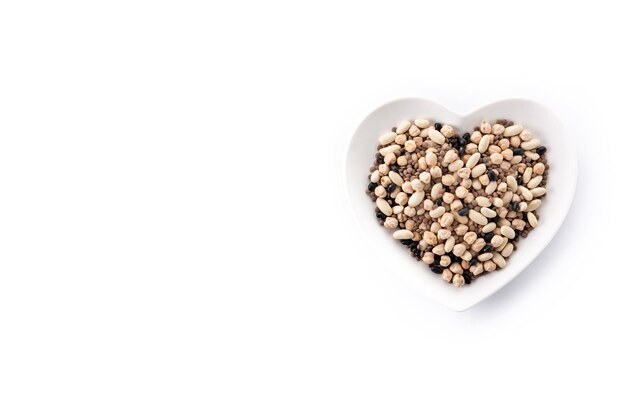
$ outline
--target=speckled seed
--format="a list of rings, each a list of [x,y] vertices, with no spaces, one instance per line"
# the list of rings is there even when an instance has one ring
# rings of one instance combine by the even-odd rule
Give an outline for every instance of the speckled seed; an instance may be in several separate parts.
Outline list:
[[[501,234],[509,239],[514,239],[515,237],[515,231],[509,226],[502,226],[500,229]]]
[[[496,264],[499,268],[504,268],[506,265],[506,261],[502,256],[501,254],[497,252],[493,252],[493,256],[492,259]]]
[[[483,207],[480,209],[480,213],[486,217],[489,218],[495,218],[497,215],[497,213],[493,210],[489,208],[485,207]]]
[[[424,119],[416,119],[414,123],[418,128],[423,129],[424,129],[430,126],[430,122],[428,120]]]
[[[533,212],[528,212],[527,215],[528,223],[534,228],[538,226],[538,221],[536,217]]]
[[[537,176],[533,178],[528,182],[527,187],[529,189],[533,189],[537,187],[541,182],[543,179],[543,177],[541,176]]]
[[[515,177],[511,176],[507,176],[506,181],[509,188],[512,192],[516,192],[518,187],[517,181]]]
[[[437,156],[436,154],[432,152],[428,152],[425,157],[427,165],[431,167],[436,165],[437,163]]]
[[[401,135],[397,135],[395,139],[395,143],[399,145],[404,145],[407,139],[407,136],[404,134],[399,134]]]
[[[443,145],[445,142],[445,138],[442,133],[434,129],[433,129],[428,132],[428,134],[429,138],[439,145]]]
[[[423,200],[425,195],[424,191],[417,191],[413,194],[412,194],[408,201],[408,205],[411,207],[417,207]]]
[[[411,140],[407,140],[404,145],[405,150],[408,152],[413,152],[416,150],[417,146],[415,141]]]
[[[413,234],[414,233],[409,230],[404,229],[402,230],[398,230],[393,233],[393,238],[399,240],[404,240],[411,239],[413,238]]]
[[[510,137],[515,136],[521,133],[523,129],[523,126],[519,125],[513,125],[504,129],[503,135],[506,137]]]
[[[482,262],[484,262],[491,259],[493,257],[493,253],[489,252],[485,252],[487,253],[480,254],[478,257],[478,260]]]
[[[421,172],[419,176],[419,180],[423,183],[425,184],[429,184],[431,181],[431,176],[429,172]]]
[[[533,196],[531,192],[526,187],[520,186],[519,185],[518,190],[525,200],[529,201],[533,199]]]
[[[474,168],[480,159],[481,155],[479,153],[475,153],[471,155],[465,164],[466,167],[470,169]]]
[[[408,132],[410,136],[415,137],[419,135],[420,131],[420,130],[417,126],[413,124],[409,129]]]
[[[379,152],[383,157],[390,153],[392,153],[399,152],[401,148],[399,145],[395,144],[388,146],[380,149]]]
[[[488,148],[491,140],[493,139],[493,135],[484,135],[480,140],[478,146],[478,150],[480,153],[484,153]]]
[[[405,183],[404,181],[401,187],[402,191],[403,191],[408,194],[413,194],[414,190],[412,187],[410,182],[406,181]]]
[[[388,202],[384,199],[383,198],[379,198],[376,200],[376,204],[380,211],[386,215],[386,216],[390,216],[393,212],[391,207]]]
[[[448,165],[448,171],[451,172],[455,172],[462,168],[464,163],[463,162],[462,160],[458,159],[457,160],[453,162]]]
[[[451,236],[451,231],[448,229],[440,229],[437,233],[437,237],[438,239],[443,241],[447,239]]]
[[[528,205],[525,211],[530,212],[537,210],[541,205],[542,203],[542,201],[538,199],[534,199],[536,200],[532,200]]]
[[[531,150],[536,148],[540,145],[540,141],[536,139],[532,139],[532,140],[525,142],[524,141],[521,145],[521,148],[524,150]]]
[[[408,197],[406,193],[402,192],[399,192],[395,198],[396,205],[397,204],[401,206],[405,206],[406,205],[408,201]]]
[[[470,210],[469,213],[469,218],[474,222],[480,225],[486,225],[488,222],[487,218],[482,214],[474,210]]]
[[[535,197],[538,197],[543,195],[546,193],[546,189],[542,187],[538,187],[531,190],[530,190],[532,195]]]
[[[478,177],[486,172],[486,165],[484,164],[479,164],[474,167],[471,172],[473,178],[477,178]]]
[[[476,197],[475,201],[479,206],[483,207],[487,207],[491,206],[491,202],[490,201],[487,197],[481,196],[477,197]]]
[[[436,245],[438,241],[437,237],[434,233],[430,231],[426,231],[423,235],[423,239],[426,244],[430,246]]]
[[[449,283],[451,282],[453,277],[453,273],[448,269],[444,269],[444,270],[442,273],[442,279],[447,282]]]
[[[407,120],[400,122],[396,128],[396,133],[398,134],[402,134],[408,131],[411,125],[411,122]]]
[[[384,222],[384,227],[394,229],[398,227],[398,221],[396,218],[392,217],[387,217]]]
[[[395,139],[397,135],[393,132],[388,132],[379,137],[378,142],[382,145],[387,145],[393,142],[394,142]]]

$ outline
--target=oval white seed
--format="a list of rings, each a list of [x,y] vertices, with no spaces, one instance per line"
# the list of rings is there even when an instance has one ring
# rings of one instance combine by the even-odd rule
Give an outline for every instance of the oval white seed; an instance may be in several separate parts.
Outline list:
[[[451,172],[455,172],[459,170],[463,167],[463,161],[459,159],[456,160],[448,165],[448,171]]]
[[[542,187],[538,187],[531,190],[531,192],[534,197],[538,197],[543,195],[546,194],[546,189]]]
[[[511,243],[507,243],[504,247],[500,253],[504,258],[509,257],[512,253],[514,249],[514,245]]]
[[[493,231],[496,227],[496,223],[492,222],[490,222],[481,229],[481,233],[488,233]]]
[[[393,132],[388,132],[379,137],[378,142],[382,145],[387,145],[393,142],[394,142],[395,139],[397,135]]]
[[[424,129],[430,126],[430,122],[428,120],[424,119],[416,119],[414,123],[418,128],[423,129]]]
[[[484,153],[488,148],[490,144],[490,142],[493,137],[493,135],[484,135],[480,140],[478,146],[478,150],[480,153]]]
[[[479,197],[476,197],[475,201],[479,206],[483,207],[487,207],[491,206],[491,204],[490,200],[486,197],[482,196],[477,196]]]
[[[417,207],[423,200],[425,195],[424,191],[417,191],[409,197],[408,205],[411,207]]]
[[[388,175],[389,177],[396,185],[400,186],[402,185],[404,181],[402,177],[396,172],[394,171],[390,171]]]
[[[429,212],[430,217],[434,219],[441,217],[445,212],[445,207],[440,206],[430,211]]]
[[[501,254],[497,252],[493,252],[493,256],[492,259],[496,264],[499,268],[504,268],[506,265],[506,261],[502,256]]]
[[[465,164],[466,167],[470,169],[474,168],[480,159],[481,156],[480,153],[475,153],[473,154],[472,154]]]
[[[492,247],[496,248],[500,246],[504,243],[504,239],[503,237],[498,235],[494,235],[491,240],[490,243]]]
[[[538,199],[534,199],[536,200],[532,200],[527,206],[526,211],[530,212],[534,211],[540,207],[542,203],[542,201]]]
[[[380,149],[379,152],[383,157],[390,153],[392,153],[399,152],[401,148],[400,145],[394,144]]]
[[[531,192],[527,188],[523,186],[519,186],[518,189],[518,190],[524,198],[525,200],[529,201],[533,199],[533,196]]]
[[[532,140],[525,142],[524,141],[521,145],[521,148],[524,150],[531,150],[536,148],[540,145],[540,141],[536,139],[532,139]]]
[[[396,128],[396,133],[398,134],[402,134],[408,131],[411,125],[411,122],[407,120],[403,120],[405,121],[400,122]]]
[[[528,223],[534,228],[538,226],[538,221],[536,217],[533,212],[528,212],[527,215]]]
[[[523,126],[519,125],[511,125],[513,126],[506,127],[504,130],[503,135],[506,137],[510,137],[515,136],[521,133],[523,129]]]
[[[489,218],[495,218],[497,215],[497,213],[493,210],[489,208],[485,207],[483,207],[480,209],[480,213],[486,217]]]
[[[515,237],[515,231],[509,226],[502,226],[500,229],[501,234],[509,239],[514,239]]]
[[[486,165],[484,164],[480,164],[473,167],[471,173],[473,178],[477,178],[478,177],[486,172]]]
[[[493,181],[492,180],[485,188],[485,193],[489,195],[494,193],[496,191],[497,187],[497,182]]]
[[[399,240],[405,240],[412,239],[413,237],[413,232],[409,230],[405,229],[401,229],[403,230],[398,230],[393,233],[393,238]]]
[[[527,185],[527,188],[532,189],[536,188],[541,182],[543,179],[543,177],[541,176],[536,176],[529,181]]]
[[[377,206],[381,211],[383,213],[387,216],[393,215],[393,211],[391,207],[388,202],[385,199],[379,198],[375,201]]]
[[[489,260],[493,257],[493,253],[487,252],[486,253],[480,254],[477,259],[482,262],[488,261]]]
[[[445,137],[438,131],[434,129],[431,129],[428,133],[429,138],[439,145],[443,145],[445,142]]]
[[[507,176],[506,179],[507,184],[510,190],[514,192],[516,192],[518,187],[517,181],[515,177],[511,176]]]
[[[487,218],[482,214],[472,209],[469,212],[469,218],[474,222],[480,225],[486,225],[488,222]]]

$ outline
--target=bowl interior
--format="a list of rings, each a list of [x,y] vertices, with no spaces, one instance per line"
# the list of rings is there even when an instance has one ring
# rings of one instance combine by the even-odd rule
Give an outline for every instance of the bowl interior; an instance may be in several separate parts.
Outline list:
[[[348,195],[357,220],[376,251],[380,254],[379,259],[386,264],[390,276],[399,276],[406,279],[428,295],[457,311],[465,310],[492,295],[516,277],[546,246],[556,233],[567,215],[575,190],[577,170],[576,152],[573,143],[568,142],[563,124],[550,110],[538,103],[524,99],[508,99],[492,103],[466,114],[458,114],[435,102],[419,98],[407,98],[389,102],[370,113],[357,128],[347,149],[345,172]],[[374,215],[374,205],[365,192],[368,181],[369,168],[374,160],[378,137],[402,120],[423,118],[453,125],[457,131],[471,131],[484,119],[491,121],[502,118],[510,119],[528,128],[548,149],[547,157],[550,168],[546,195],[538,212],[541,224],[525,238],[519,241],[518,248],[507,261],[506,268],[482,276],[471,284],[460,288],[455,288],[430,271],[427,266],[411,257],[409,251],[391,237],[391,232],[378,224]]]

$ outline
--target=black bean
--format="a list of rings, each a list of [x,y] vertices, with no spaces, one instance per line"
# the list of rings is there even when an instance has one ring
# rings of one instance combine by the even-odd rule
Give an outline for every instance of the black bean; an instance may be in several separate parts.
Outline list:
[[[489,232],[483,235],[483,240],[484,238],[485,242],[491,242],[492,238],[493,238],[494,234],[493,232]]]
[[[399,168],[399,165],[395,163],[390,166],[390,169],[397,172]]]
[[[377,210],[376,213],[376,217],[381,220],[385,220],[386,218],[385,214],[380,211]]]
[[[466,274],[464,272],[463,277],[466,285],[467,285],[471,284],[472,280],[471,274],[470,273]]]
[[[517,180],[517,184],[520,185],[523,183],[523,177],[520,175],[518,175]]]
[[[397,129],[398,128],[394,127],[390,130],[395,133]]]
[[[542,155],[547,151],[547,148],[544,146],[539,146],[535,151],[537,154]]]
[[[472,258],[469,263],[470,266],[475,266],[473,265],[477,264],[478,260],[477,258]]]
[[[368,185],[368,190],[372,192],[374,191],[377,186],[377,184],[373,182],[370,182]]]
[[[465,146],[461,146],[458,148],[458,152],[459,156],[463,156],[465,152]]]
[[[518,201],[514,201],[511,205],[511,209],[516,212],[517,212],[519,207],[519,203]]]
[[[470,140],[471,134],[468,132],[467,132],[463,134],[462,138],[466,141]]]
[[[377,163],[379,164],[383,164],[384,162],[384,157],[382,155],[378,155],[376,159]]]
[[[443,203],[443,202],[442,198],[440,198],[436,200],[435,203],[437,206],[441,206]]]
[[[498,177],[498,175],[496,171],[492,170],[487,173],[489,174],[487,174],[490,181],[496,181]]]
[[[465,217],[463,216],[467,216],[469,212],[469,208],[467,207],[461,208],[458,212],[459,215]]]
[[[442,127],[442,124],[440,123],[436,123],[435,122],[434,127],[438,132]]]
[[[524,154],[524,150],[520,148],[514,148],[513,151],[513,155],[516,156],[523,156]]]
[[[480,253],[486,253],[491,252],[493,251],[493,247],[490,245],[486,245],[481,249]]]
[[[391,183],[387,188],[387,192],[389,193],[393,193],[395,191],[396,187],[397,187],[395,183]]]
[[[443,267],[442,267],[438,265],[431,265],[430,267],[431,271],[437,274],[442,274],[443,272]]]
[[[458,140],[459,145],[464,146],[467,144],[467,139],[464,137]]]
[[[409,245],[414,242],[410,239],[404,239],[399,241],[404,245],[408,246]]]

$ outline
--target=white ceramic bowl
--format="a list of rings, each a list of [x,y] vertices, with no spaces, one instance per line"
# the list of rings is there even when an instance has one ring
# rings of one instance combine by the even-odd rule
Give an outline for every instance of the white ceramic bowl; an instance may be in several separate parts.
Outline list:
[[[466,114],[458,114],[435,102],[419,98],[404,98],[387,103],[370,113],[357,128],[348,147],[345,168],[347,192],[356,218],[380,257],[375,259],[385,263],[385,269],[389,271],[389,279],[405,278],[428,295],[456,311],[462,311],[475,305],[493,294],[510,282],[537,257],[555,235],[566,217],[575,192],[577,172],[577,159],[573,141],[568,141],[563,124],[552,112],[539,103],[524,99],[508,99],[492,103]],[[431,121],[452,124],[459,132],[470,131],[484,119],[491,121],[505,118],[525,126],[548,148],[547,157],[550,166],[546,197],[538,211],[541,217],[539,226],[524,239],[520,239],[517,249],[508,260],[506,268],[482,276],[470,284],[460,288],[456,288],[442,280],[440,275],[433,274],[424,263],[417,261],[406,248],[392,238],[391,232],[379,225],[374,213],[374,204],[366,194],[369,170],[375,155],[378,137],[404,119],[426,118]]]

